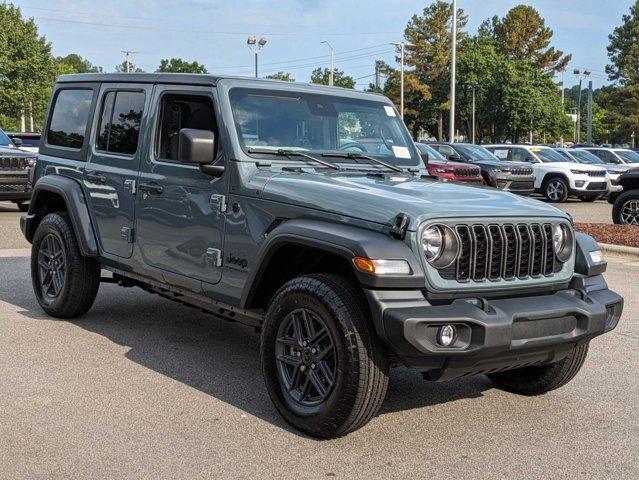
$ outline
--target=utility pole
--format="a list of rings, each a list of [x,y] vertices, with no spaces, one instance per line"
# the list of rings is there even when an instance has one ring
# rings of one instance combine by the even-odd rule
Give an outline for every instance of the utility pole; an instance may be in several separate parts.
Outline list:
[[[476,135],[476,89],[475,85],[473,85],[472,90],[472,141],[473,145],[475,143]]]
[[[378,91],[381,87],[380,70],[380,61],[376,59],[375,64],[375,86]]]
[[[587,116],[587,143],[592,146],[592,118],[593,86],[593,82],[589,80],[588,93]]]
[[[135,54],[139,53],[140,52],[127,50],[123,50],[120,52],[125,54],[125,62],[124,60],[125,66],[125,71],[126,73],[130,73],[130,68],[131,64],[130,61],[130,57]]]
[[[330,62],[329,81],[329,86],[333,86],[334,84],[334,50],[330,43],[327,41],[322,41],[321,44],[325,44],[329,47],[330,51]]]
[[[449,142],[455,142],[455,106],[456,98],[455,100],[456,74],[456,55],[457,33],[457,0],[453,0],[452,4],[453,10],[452,33],[451,69],[450,94],[450,109]]]
[[[405,47],[413,44],[405,42],[399,42],[395,43],[390,43],[400,48],[400,114],[403,119],[404,115],[404,71]]]
[[[255,78],[258,78],[258,54],[261,49],[267,44],[267,40],[262,36],[258,41],[255,36],[252,35],[247,38],[247,45],[250,50],[254,53],[255,65]]]

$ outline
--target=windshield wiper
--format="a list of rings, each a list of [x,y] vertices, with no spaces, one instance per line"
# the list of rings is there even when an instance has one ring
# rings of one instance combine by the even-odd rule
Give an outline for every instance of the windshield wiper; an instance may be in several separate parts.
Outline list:
[[[364,159],[368,160],[385,167],[391,170],[398,172],[405,172],[401,168],[382,161],[371,156],[366,155],[362,153],[354,152],[331,152],[329,153],[322,153],[322,156],[327,157],[346,158],[355,160],[360,159]]]
[[[278,149],[279,150],[261,149],[250,148],[248,151],[249,153],[270,154],[278,156],[283,156],[287,157],[296,156],[300,156],[311,160],[322,165],[335,170],[339,170],[341,168],[335,164],[296,150]]]

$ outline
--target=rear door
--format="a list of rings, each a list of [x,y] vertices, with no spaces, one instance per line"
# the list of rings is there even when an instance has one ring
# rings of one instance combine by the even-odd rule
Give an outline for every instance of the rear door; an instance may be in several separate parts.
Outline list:
[[[86,198],[90,204],[90,211],[102,250],[107,254],[125,258],[131,257],[133,250],[133,236],[136,184],[143,146],[140,132],[147,117],[147,105],[150,101],[153,85],[141,84],[109,84],[105,83],[101,86],[98,105],[95,112],[88,160],[84,174],[84,186]]]

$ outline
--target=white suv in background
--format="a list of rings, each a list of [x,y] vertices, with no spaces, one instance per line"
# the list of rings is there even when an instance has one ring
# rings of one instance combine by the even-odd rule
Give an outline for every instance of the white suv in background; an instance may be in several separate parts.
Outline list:
[[[597,166],[585,164],[578,164],[568,161],[560,154],[550,147],[540,146],[501,144],[503,145],[483,145],[501,160],[531,163],[535,176],[534,188],[537,193],[542,193],[550,202],[565,202],[570,195],[585,201],[593,201],[608,194],[609,179],[607,171],[603,168]]]
[[[639,168],[639,153],[629,149],[617,148],[589,147],[585,147],[584,149],[595,155],[607,164],[612,164],[630,169]]]

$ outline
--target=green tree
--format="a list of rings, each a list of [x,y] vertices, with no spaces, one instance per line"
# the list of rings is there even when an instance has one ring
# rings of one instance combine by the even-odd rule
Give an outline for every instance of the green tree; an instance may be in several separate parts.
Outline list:
[[[352,89],[355,85],[355,81],[352,77],[347,75],[342,70],[335,69],[333,75],[333,82],[334,86]],[[329,85],[330,68],[321,68],[319,67],[311,72],[311,83],[326,85]]]
[[[59,70],[51,54],[51,44],[43,37],[38,34],[37,27],[33,19],[24,19],[19,8],[10,4],[0,4],[0,115],[15,121],[23,114],[33,113],[37,122],[42,117],[51,89],[55,77]]]
[[[179,58],[172,58],[170,59],[162,59],[156,72],[184,73],[195,73],[204,74],[208,73],[206,67],[196,61],[189,62]]]
[[[517,60],[528,60],[536,67],[546,71],[560,71],[564,69],[571,59],[571,55],[564,55],[562,51],[557,50],[550,45],[553,34],[553,30],[546,26],[544,20],[534,7],[525,5],[518,5],[510,10],[504,18],[494,17],[490,20],[486,20],[479,29],[480,36],[492,36],[499,51]]]
[[[69,72],[70,73],[98,73],[102,72],[102,67],[96,66],[89,61],[77,54],[69,54],[63,57],[57,57],[55,61],[59,64],[63,64],[69,68],[65,68],[64,66],[60,67],[61,69]]]
[[[291,82],[295,82],[295,80],[290,73],[281,71],[267,76],[264,78]]]

